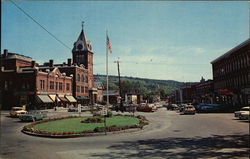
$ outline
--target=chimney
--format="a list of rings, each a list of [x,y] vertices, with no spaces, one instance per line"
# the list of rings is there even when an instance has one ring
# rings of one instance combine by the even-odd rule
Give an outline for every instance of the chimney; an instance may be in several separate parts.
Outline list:
[[[54,62],[51,58],[51,60],[49,60],[49,67],[54,67]]]
[[[35,61],[31,61],[31,67],[34,68],[36,64],[36,62]]]
[[[71,66],[72,64],[71,58],[69,58],[68,61],[68,66]]]
[[[6,49],[4,49],[4,57],[7,57],[8,55],[8,50]]]

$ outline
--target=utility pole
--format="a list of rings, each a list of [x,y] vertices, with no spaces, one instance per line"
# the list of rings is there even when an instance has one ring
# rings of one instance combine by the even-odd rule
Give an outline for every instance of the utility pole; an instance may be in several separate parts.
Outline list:
[[[113,62],[116,63],[117,63],[118,73],[119,83],[119,87],[120,101],[120,109],[123,113],[124,110],[123,105],[122,94],[121,85],[120,72],[119,64],[122,62],[118,60]]]

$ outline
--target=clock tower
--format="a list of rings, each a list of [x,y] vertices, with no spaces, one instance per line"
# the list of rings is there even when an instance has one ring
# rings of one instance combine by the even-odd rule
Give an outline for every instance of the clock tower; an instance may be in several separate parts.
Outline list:
[[[82,29],[79,36],[77,40],[74,44],[72,51],[73,60],[73,64],[77,64],[79,66],[82,64],[88,71],[88,87],[91,88],[93,87],[93,83],[94,79],[93,74],[93,54],[91,41],[87,40],[83,27],[83,25],[82,24]]]

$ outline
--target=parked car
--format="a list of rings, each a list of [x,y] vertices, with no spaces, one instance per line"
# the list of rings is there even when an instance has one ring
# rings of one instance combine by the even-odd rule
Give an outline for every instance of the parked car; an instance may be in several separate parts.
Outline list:
[[[69,109],[68,107],[68,112],[78,112],[78,108],[76,107],[70,107]]]
[[[183,112],[184,108],[188,105],[186,104],[181,104],[178,106],[179,112]]]
[[[166,105],[162,105],[168,109],[166,110],[174,110],[178,109],[178,106],[175,104],[164,104]]]
[[[26,114],[27,113],[26,109],[25,111],[23,107],[12,107],[9,113],[11,117],[17,117],[22,114]]]
[[[250,116],[249,111],[245,112],[244,112],[239,115],[239,119],[244,120],[250,120]]]
[[[156,104],[154,105],[158,108],[162,108],[164,106],[161,104]]]
[[[144,106],[139,106],[138,108],[137,106],[137,111],[148,112],[152,112],[156,111],[157,108],[156,107]]]
[[[42,120],[42,119],[47,117],[47,112],[41,111],[30,111],[32,112],[27,112],[29,113],[19,115],[19,119],[22,121],[33,121]]]
[[[236,118],[240,119],[240,115],[243,113],[249,113],[250,109],[250,107],[243,107],[243,109],[242,107],[240,111],[235,111],[234,114],[235,118]]]
[[[181,114],[193,114],[193,116],[196,112],[195,107],[191,105],[186,105],[183,110]]]

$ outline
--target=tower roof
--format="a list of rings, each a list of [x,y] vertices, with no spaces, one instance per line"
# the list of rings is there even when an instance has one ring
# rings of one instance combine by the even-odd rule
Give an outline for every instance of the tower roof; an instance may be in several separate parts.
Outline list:
[[[86,37],[83,29],[82,29],[80,34],[77,40],[74,44],[74,46],[72,50],[73,51],[90,51],[92,50],[91,43],[92,42],[88,41]]]

